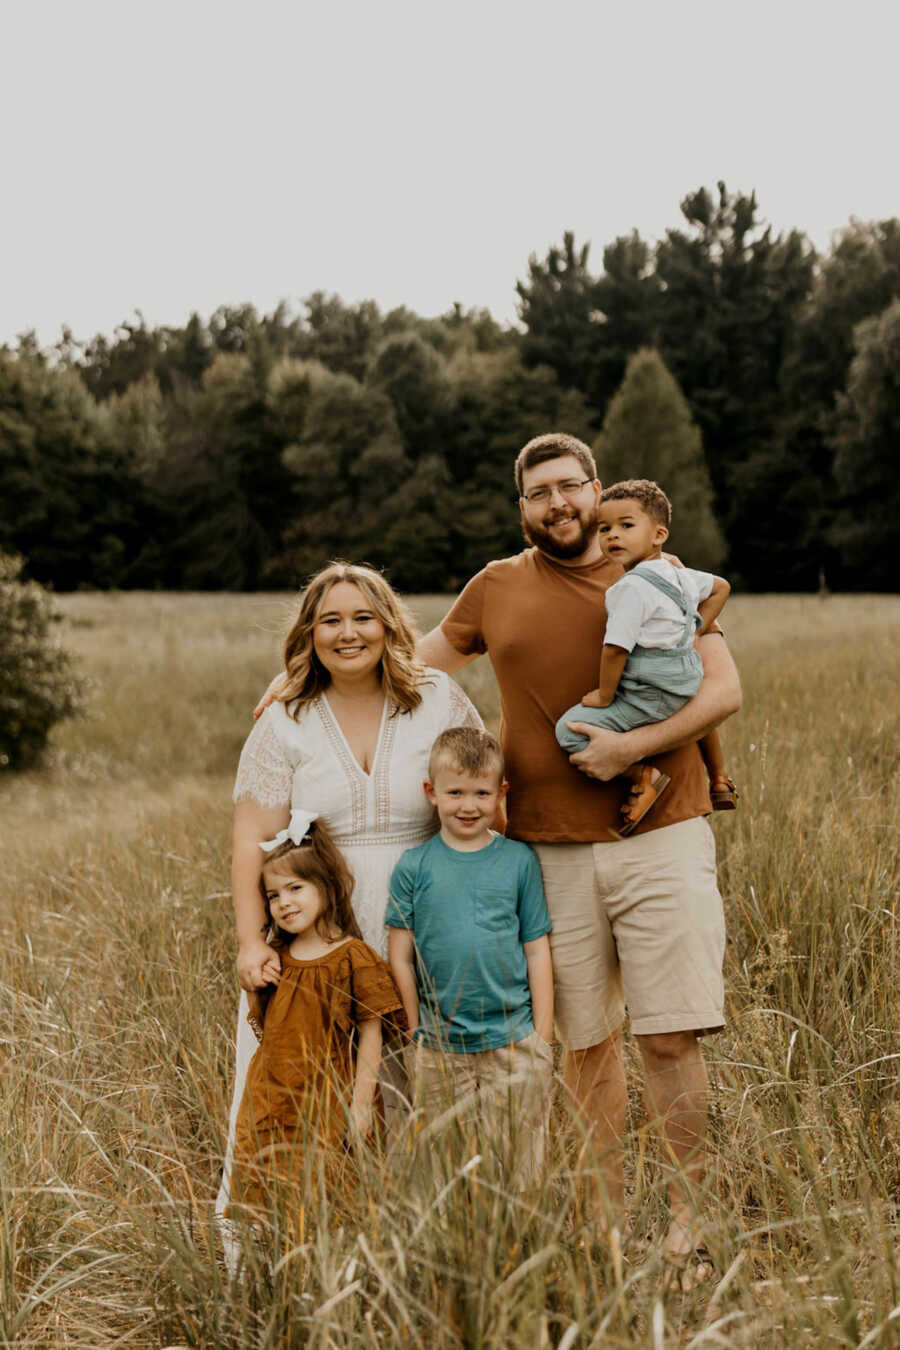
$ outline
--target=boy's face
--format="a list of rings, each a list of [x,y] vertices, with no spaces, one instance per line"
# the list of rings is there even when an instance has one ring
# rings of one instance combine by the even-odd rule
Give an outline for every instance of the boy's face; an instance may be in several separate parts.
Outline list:
[[[657,557],[668,536],[667,528],[648,514],[636,499],[624,498],[601,503],[598,509],[599,518],[598,535],[602,551],[610,560],[618,563],[627,569],[650,557]]]
[[[443,760],[437,765],[433,781],[426,781],[423,786],[427,797],[436,806],[441,824],[441,832],[449,842],[468,845],[488,834],[499,804],[508,789],[507,781],[501,781],[497,768],[489,768],[484,774],[472,775]]]

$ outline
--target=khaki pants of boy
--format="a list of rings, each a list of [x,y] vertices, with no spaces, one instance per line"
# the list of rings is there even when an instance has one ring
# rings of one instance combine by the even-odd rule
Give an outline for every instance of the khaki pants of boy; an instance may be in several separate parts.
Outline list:
[[[549,1123],[550,1098],[553,1068],[551,1047],[534,1031],[524,1040],[495,1049],[470,1053],[431,1050],[416,1042],[413,1048],[412,1065],[413,1095],[416,1108],[423,1112],[425,1129],[433,1141],[432,1153],[436,1170],[445,1182],[449,1180],[445,1148],[441,1148],[441,1135],[447,1136],[457,1121],[463,1128],[474,1121],[480,1152],[490,1149],[493,1155],[509,1159],[509,1180],[516,1190],[539,1184],[544,1161]]]

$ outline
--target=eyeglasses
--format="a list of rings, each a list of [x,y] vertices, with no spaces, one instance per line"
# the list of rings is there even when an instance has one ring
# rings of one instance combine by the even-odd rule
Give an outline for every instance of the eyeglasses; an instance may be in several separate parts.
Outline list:
[[[559,491],[562,496],[570,501],[576,498],[587,484],[595,481],[589,478],[584,480],[565,480],[556,484],[540,486],[522,494],[525,501],[530,504],[538,504],[548,501],[551,497],[553,491]]]

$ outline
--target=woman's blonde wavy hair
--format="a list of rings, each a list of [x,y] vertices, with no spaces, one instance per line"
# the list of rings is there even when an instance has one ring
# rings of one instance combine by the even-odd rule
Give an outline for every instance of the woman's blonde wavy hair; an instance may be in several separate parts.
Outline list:
[[[299,608],[285,639],[284,656],[286,684],[277,697],[295,718],[304,705],[325,690],[330,683],[330,676],[316,656],[313,643],[313,632],[317,613],[330,588],[337,583],[346,582],[358,587],[385,629],[385,645],[381,665],[382,685],[386,699],[398,712],[411,712],[421,704],[420,686],[425,678],[425,668],[415,659],[415,648],[418,634],[410,612],[382,575],[370,567],[335,560],[313,576],[300,595]]]

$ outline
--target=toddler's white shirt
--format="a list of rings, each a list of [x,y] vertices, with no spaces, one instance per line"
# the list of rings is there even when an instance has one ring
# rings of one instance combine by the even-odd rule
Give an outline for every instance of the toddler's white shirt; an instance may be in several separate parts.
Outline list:
[[[606,593],[607,624],[604,642],[631,651],[636,644],[652,648],[675,648],[681,639],[684,627],[684,617],[678,606],[651,583],[632,571],[611,586]],[[713,574],[686,568],[677,568],[663,559],[653,559],[639,564],[644,568],[651,568],[667,581],[680,588],[693,609],[711,594],[715,578]]]

